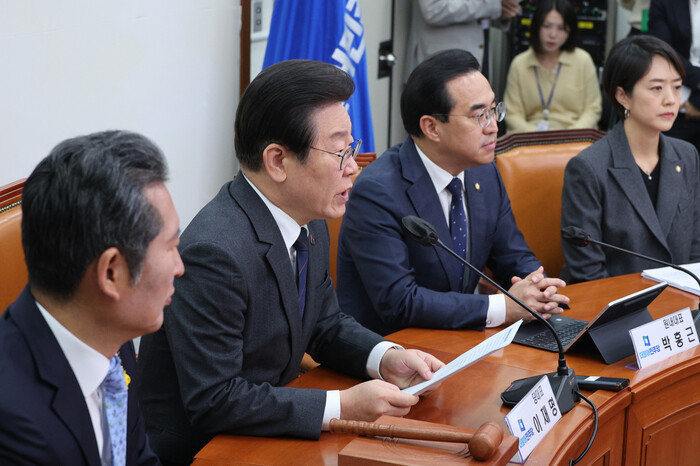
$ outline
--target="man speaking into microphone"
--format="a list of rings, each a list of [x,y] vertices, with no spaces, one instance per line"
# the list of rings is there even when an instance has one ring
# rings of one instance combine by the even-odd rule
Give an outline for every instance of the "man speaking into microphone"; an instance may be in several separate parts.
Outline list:
[[[510,288],[511,293],[545,317],[562,312],[558,304],[568,302],[568,298],[556,292],[565,283],[557,278],[547,278],[516,225],[508,197],[494,162],[497,125],[505,116],[504,104],[496,102],[494,93],[472,54],[462,50],[450,50],[438,54],[421,63],[409,77],[401,99],[401,114],[409,139],[393,147],[362,171],[352,189],[339,240],[337,291],[342,310],[376,332],[386,334],[408,327],[421,327],[451,329],[491,327],[534,318],[504,295],[473,295],[479,277],[444,251],[424,247],[410,240],[402,230],[402,217],[409,215],[421,217],[436,227],[439,235],[448,246],[481,270],[488,265],[498,281]]]

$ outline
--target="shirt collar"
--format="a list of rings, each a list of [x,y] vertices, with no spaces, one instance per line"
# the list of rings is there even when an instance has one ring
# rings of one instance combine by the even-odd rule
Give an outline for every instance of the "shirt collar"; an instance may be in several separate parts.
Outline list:
[[[101,385],[109,370],[110,360],[100,353],[86,344],[74,335],[59,322],[39,303],[35,301],[39,310],[56,339],[74,374],[78,382],[84,397],[90,396]]]
[[[415,147],[419,156],[425,167],[437,192],[440,192],[446,188],[452,180],[454,176],[434,163],[414,142]],[[457,176],[462,183],[462,187],[464,188],[464,172],[460,172]]]
[[[266,205],[279,229],[287,250],[290,250],[300,234],[302,226],[298,225],[294,219],[281,209],[270,201],[245,175],[241,174]]]
[[[531,46],[526,52],[525,61],[526,67],[534,67],[536,66],[541,67],[538,61],[534,51]],[[558,61],[564,65],[570,65],[573,63],[574,59],[573,60],[574,51],[562,51],[559,57]]]

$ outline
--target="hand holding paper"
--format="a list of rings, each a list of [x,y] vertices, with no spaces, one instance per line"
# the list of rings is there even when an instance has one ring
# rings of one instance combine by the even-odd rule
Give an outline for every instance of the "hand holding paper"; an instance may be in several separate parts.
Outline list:
[[[434,373],[432,379],[425,381],[402,390],[402,392],[415,395],[421,395],[433,385],[441,382],[494,352],[508,346],[512,341],[519,328],[523,321],[519,320],[510,326],[485,340],[481,343],[458,357],[457,358]]]

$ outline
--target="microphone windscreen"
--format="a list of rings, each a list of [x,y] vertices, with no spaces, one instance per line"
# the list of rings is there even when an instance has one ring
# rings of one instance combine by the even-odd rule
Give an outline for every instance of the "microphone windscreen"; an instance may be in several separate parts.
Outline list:
[[[588,239],[591,237],[585,231],[579,228],[573,226],[570,226],[562,228],[561,233],[563,239],[570,242],[575,245],[580,247],[584,247],[588,245]]]
[[[416,216],[405,216],[402,220],[403,228],[412,239],[422,245],[427,246],[435,245],[438,240],[438,234],[434,227],[428,222]]]

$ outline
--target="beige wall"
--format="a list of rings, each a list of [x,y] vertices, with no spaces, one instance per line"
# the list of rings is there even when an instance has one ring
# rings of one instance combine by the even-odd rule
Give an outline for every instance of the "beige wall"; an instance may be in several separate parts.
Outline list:
[[[169,162],[171,177],[169,186],[184,227],[201,207],[234,172],[233,121],[238,92],[240,4],[233,0],[180,0],[176,2],[160,0],[74,0],[69,2],[52,0],[8,0],[0,2],[0,105],[0,185],[28,176],[36,164],[61,140],[90,132],[108,129],[127,129],[147,135],[162,148]]]

